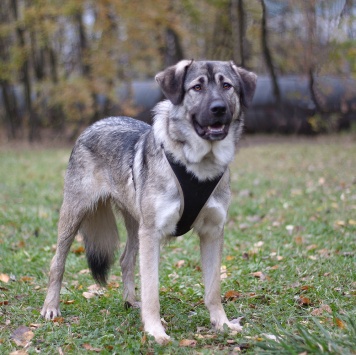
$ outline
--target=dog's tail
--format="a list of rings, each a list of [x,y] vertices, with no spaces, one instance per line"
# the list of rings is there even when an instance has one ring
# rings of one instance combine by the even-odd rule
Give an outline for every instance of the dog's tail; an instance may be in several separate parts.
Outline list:
[[[93,277],[99,284],[104,285],[107,283],[107,277],[111,266],[114,261],[115,253],[118,248],[119,241],[119,237],[116,224],[115,217],[112,210],[111,204],[109,199],[105,200],[99,200],[95,208],[90,212],[87,215],[82,222],[80,229],[80,233],[84,239],[87,261]]]

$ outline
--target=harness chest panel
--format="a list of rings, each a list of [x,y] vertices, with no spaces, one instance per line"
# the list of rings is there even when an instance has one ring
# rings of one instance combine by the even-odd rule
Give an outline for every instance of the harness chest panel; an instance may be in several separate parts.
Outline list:
[[[175,234],[172,236],[180,236],[192,229],[192,226],[199,213],[206,203],[221,179],[223,173],[214,179],[215,180],[200,181],[191,173],[187,171],[184,165],[174,162],[170,154],[165,152],[168,161],[181,187],[182,193],[183,191],[184,207],[183,212],[181,217],[177,224]]]

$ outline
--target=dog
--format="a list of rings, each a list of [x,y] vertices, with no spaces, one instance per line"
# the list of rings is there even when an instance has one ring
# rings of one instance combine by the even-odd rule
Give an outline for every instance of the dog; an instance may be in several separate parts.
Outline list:
[[[113,263],[119,240],[114,212],[118,211],[123,217],[127,233],[127,242],[120,260],[122,270],[123,296],[126,305],[140,306],[144,330],[162,345],[170,340],[160,319],[159,289],[159,262],[161,242],[170,237],[180,235],[193,228],[200,238],[201,261],[205,288],[204,302],[209,311],[211,324],[218,331],[224,329],[224,323],[232,330],[241,331],[242,327],[237,320],[228,321],[221,302],[220,281],[220,269],[223,241],[223,232],[230,200],[229,175],[229,164],[233,161],[237,144],[242,133],[244,113],[252,101],[257,79],[255,74],[237,66],[232,62],[183,60],[156,75],[156,80],[167,99],[157,104],[154,110],[154,121],[152,126],[129,117],[112,117],[98,121],[84,131],[77,140],[71,154],[65,176],[64,192],[58,227],[57,249],[51,263],[48,290],[41,313],[46,319],[53,319],[61,314],[59,309],[60,293],[66,258],[74,238],[78,232],[83,236],[88,264],[95,280],[100,284],[105,284],[110,267]],[[138,251],[140,255],[141,303],[136,301],[134,278],[135,262]],[[203,195],[195,211],[188,207]]]

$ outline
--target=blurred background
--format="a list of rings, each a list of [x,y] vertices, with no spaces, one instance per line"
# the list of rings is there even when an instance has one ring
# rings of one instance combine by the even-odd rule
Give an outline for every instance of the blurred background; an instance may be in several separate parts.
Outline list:
[[[2,140],[75,139],[83,128],[101,118],[111,115],[129,115],[150,122],[152,107],[163,97],[153,78],[156,73],[184,58],[223,60],[230,60],[257,73],[259,77],[253,104],[246,117],[246,131],[252,133],[265,132],[295,134],[314,134],[351,129],[356,122],[356,0],[144,0],[0,0],[0,136]]]

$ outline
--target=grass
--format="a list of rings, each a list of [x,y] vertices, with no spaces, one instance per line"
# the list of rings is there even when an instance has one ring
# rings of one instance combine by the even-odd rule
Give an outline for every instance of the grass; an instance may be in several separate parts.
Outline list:
[[[277,139],[271,144],[249,145],[241,148],[232,169],[232,183],[233,199],[226,229],[222,273],[222,295],[229,318],[244,316],[244,331],[240,334],[210,332],[209,316],[202,302],[203,292],[200,267],[198,239],[192,232],[163,247],[161,259],[161,313],[166,323],[167,331],[175,340],[166,347],[157,346],[142,330],[138,309],[124,309],[118,262],[112,271],[109,287],[93,298],[87,299],[83,295],[94,282],[89,274],[80,241],[75,242],[67,261],[61,300],[62,317],[53,322],[45,322],[40,316],[39,312],[44,299],[50,261],[53,255],[65,167],[70,153],[68,149],[0,149],[0,354],[6,354],[19,350],[42,354],[99,352],[103,354],[157,353],[192,354],[234,353],[309,354],[356,354],[356,264],[356,137],[351,135],[316,139]],[[27,327],[22,338],[15,331],[21,326]],[[121,224],[119,225],[123,243],[125,238]]]

